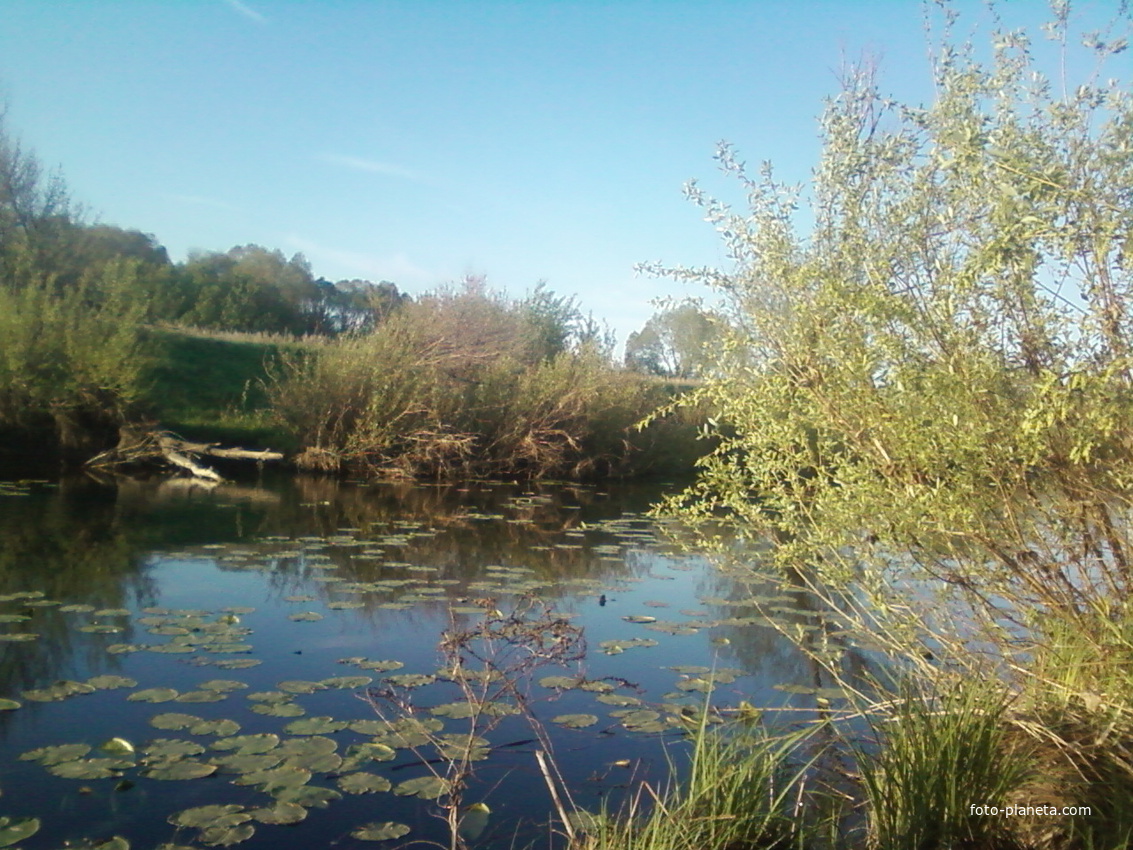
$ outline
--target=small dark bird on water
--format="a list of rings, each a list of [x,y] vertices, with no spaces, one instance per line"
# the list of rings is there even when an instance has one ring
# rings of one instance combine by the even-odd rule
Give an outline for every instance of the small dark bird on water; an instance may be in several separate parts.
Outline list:
[[[607,602],[607,598],[605,594],[601,594],[598,601],[600,606],[605,606]]]

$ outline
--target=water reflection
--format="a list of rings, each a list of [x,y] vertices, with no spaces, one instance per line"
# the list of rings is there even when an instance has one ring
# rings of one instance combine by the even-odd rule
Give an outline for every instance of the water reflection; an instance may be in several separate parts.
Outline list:
[[[440,635],[536,598],[584,629],[591,650],[583,665],[556,673],[608,682],[608,691],[530,686],[535,703],[554,735],[561,770],[580,804],[595,807],[628,780],[609,765],[624,757],[643,774],[667,763],[658,741],[681,738],[680,712],[704,703],[706,681],[715,679],[715,702],[814,707],[816,690],[829,684],[819,669],[766,622],[770,599],[785,619],[818,629],[820,618],[804,596],[754,584],[737,571],[713,569],[702,556],[679,551],[642,512],[659,493],[641,488],[531,487],[484,482],[448,487],[401,484],[367,486],[300,476],[205,488],[166,481],[69,481],[0,501],[0,635],[35,634],[34,641],[0,641],[0,696],[25,702],[17,711],[0,711],[0,766],[30,792],[12,814],[48,814],[37,801],[52,800],[78,816],[49,824],[22,847],[46,847],[92,832],[96,798],[103,803],[97,820],[147,846],[174,839],[167,815],[194,805],[246,803],[257,791],[216,778],[161,783],[132,768],[121,768],[138,793],[120,801],[113,776],[76,783],[19,756],[34,747],[79,741],[94,745],[108,738],[192,737],[205,752],[195,757],[208,765],[210,741],[221,733],[152,727],[159,714],[188,713],[206,727],[228,720],[246,732],[302,736],[287,725],[299,719],[325,717],[341,750],[366,739],[351,725],[374,718],[373,708],[350,689],[318,685],[338,677],[435,676]],[[542,820],[551,809],[528,746],[505,746],[532,736],[509,718],[475,787],[501,814],[492,827],[506,847],[517,819]],[[349,796],[290,830],[264,826],[243,846],[285,848],[341,841],[361,822],[375,820],[362,801]],[[119,674],[135,683],[51,703],[28,698],[28,691],[64,679],[80,683],[105,672]],[[383,819],[399,819],[423,839],[440,835],[426,802],[383,794]],[[212,699],[200,682],[233,679],[250,694],[279,693],[282,682],[309,682],[320,686],[283,695],[280,712],[235,690]],[[455,698],[443,680],[421,687],[418,704],[423,712]],[[368,768],[396,780],[420,770],[420,759],[403,757],[387,767]],[[654,710],[658,720],[633,731],[616,712],[627,707]],[[592,714],[596,722],[579,729],[555,728],[552,717]],[[166,706],[129,698],[154,689],[173,691]],[[334,790],[335,776],[314,771],[311,786]]]

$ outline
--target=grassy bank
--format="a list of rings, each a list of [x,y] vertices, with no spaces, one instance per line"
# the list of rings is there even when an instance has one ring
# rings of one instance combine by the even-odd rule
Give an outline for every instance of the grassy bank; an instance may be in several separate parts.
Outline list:
[[[266,389],[269,372],[285,357],[295,358],[315,348],[317,343],[276,336],[208,333],[186,329],[152,329],[145,332],[144,337],[148,358],[142,377],[141,407],[163,427],[191,439],[230,443],[253,448],[267,447],[289,451],[295,448],[294,438],[273,417]]]

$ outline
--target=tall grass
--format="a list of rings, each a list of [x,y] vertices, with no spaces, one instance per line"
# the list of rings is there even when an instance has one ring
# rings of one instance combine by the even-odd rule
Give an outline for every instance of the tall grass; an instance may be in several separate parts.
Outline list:
[[[299,465],[331,471],[348,468],[375,476],[438,476],[504,475],[569,477],[622,472],[656,461],[662,453],[647,446],[658,438],[637,439],[633,426],[663,399],[658,389],[615,367],[594,340],[548,346],[546,329],[533,321],[524,302],[513,302],[482,290],[444,292],[403,307],[370,334],[338,340],[315,353],[291,356],[277,372],[269,390],[276,415],[304,448]],[[684,428],[690,438],[695,427]]]
[[[665,790],[643,783],[621,813],[586,819],[590,826],[576,841],[576,850],[763,850],[805,846],[807,833],[802,803],[807,799],[809,761],[799,764],[795,759],[812,729],[776,737],[760,727],[715,730],[702,723],[695,733],[687,777]]]
[[[1024,744],[1011,744],[1007,732],[1008,705],[1002,688],[997,683],[965,685],[943,694],[924,691],[916,685],[907,685],[898,699],[885,707],[880,716],[870,712],[875,747],[855,746],[868,826],[867,846],[874,848],[915,848],[919,850],[945,850],[956,847],[1009,848],[1018,846],[1000,816],[973,813],[973,806],[1005,807],[1031,775],[1032,748]]]

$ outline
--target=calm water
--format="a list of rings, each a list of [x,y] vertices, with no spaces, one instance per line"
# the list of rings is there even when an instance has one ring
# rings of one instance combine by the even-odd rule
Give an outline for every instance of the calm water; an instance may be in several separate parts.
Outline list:
[[[123,835],[136,848],[238,841],[246,848],[395,847],[445,836],[435,802],[405,793],[404,782],[445,770],[432,744],[407,747],[420,732],[404,725],[424,719],[432,737],[468,731],[456,685],[436,673],[447,665],[437,645],[444,634],[522,609],[534,616],[545,608],[583,631],[589,651],[581,662],[530,670],[519,684],[553,740],[555,759],[577,804],[595,810],[682,754],[681,708],[704,705],[707,670],[715,668],[717,705],[806,705],[814,697],[800,692],[822,684],[806,661],[743,601],[750,592],[697,556],[680,552],[646,512],[659,489],[473,484],[455,488],[408,485],[356,486],[320,479],[282,479],[205,490],[176,482],[100,484],[90,480],[0,486],[0,696],[20,705],[0,712],[0,816],[41,818],[42,828],[18,846],[38,849]],[[536,765],[529,721],[508,715],[491,730],[464,803],[485,802],[493,812],[476,846],[549,845],[550,800]],[[231,831],[207,833],[168,821],[184,810],[213,804],[237,807]],[[408,835],[377,844],[352,834],[369,823],[403,823]],[[101,751],[100,745],[116,736],[133,744],[133,755]],[[279,799],[302,805],[276,808],[277,818],[306,817],[294,824],[262,823]],[[396,702],[374,697],[377,688],[392,688]],[[377,741],[385,745],[362,753],[356,745]],[[547,676],[563,677],[554,688],[539,683]]]

